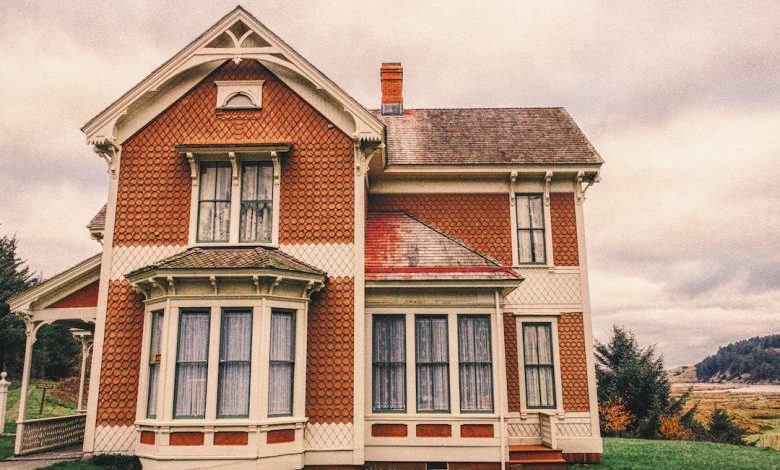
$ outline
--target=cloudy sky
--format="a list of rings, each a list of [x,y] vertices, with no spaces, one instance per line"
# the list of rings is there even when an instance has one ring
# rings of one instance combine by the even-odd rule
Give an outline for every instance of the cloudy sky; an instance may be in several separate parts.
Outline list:
[[[656,344],[669,365],[693,363],[725,343],[749,336],[780,332],[780,14],[775,2],[675,2],[665,9],[660,2],[499,2],[405,1],[317,2],[244,1],[243,5],[362,103],[374,108],[379,101],[378,66],[383,60],[404,62],[406,107],[566,106],[604,157],[603,181],[588,192],[586,226],[596,338],[606,339],[613,323],[633,329],[643,344]],[[51,275],[100,250],[83,227],[105,201],[107,189],[105,166],[86,145],[79,127],[237,4],[233,1],[40,1],[4,0],[0,6],[0,233],[18,235],[22,254],[35,270]]]

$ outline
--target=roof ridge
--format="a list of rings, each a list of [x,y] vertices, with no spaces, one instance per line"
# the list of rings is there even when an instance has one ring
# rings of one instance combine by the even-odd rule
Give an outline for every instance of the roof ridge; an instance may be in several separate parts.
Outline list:
[[[463,241],[458,239],[436,227],[405,211],[401,210],[399,211],[389,211],[385,213],[391,213],[402,214],[418,222],[439,234],[452,241],[475,254],[476,255],[483,258],[498,267],[505,267],[496,260],[482,253]],[[369,212],[369,214],[376,213],[378,212]]]

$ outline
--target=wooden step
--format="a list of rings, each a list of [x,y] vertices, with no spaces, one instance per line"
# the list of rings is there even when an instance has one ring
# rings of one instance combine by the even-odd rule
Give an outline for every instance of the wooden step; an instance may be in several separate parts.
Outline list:
[[[509,447],[509,460],[506,468],[509,470],[564,470],[568,467],[560,449],[554,449],[541,445],[513,445]]]

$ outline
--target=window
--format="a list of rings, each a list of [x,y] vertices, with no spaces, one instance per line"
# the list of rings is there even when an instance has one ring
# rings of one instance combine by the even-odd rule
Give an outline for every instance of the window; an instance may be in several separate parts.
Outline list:
[[[224,108],[255,108],[257,107],[249,96],[243,93],[237,93],[227,99],[223,107]]]
[[[278,310],[274,309],[271,316],[270,335],[270,358],[269,381],[268,412],[269,416],[292,415],[293,392],[295,341],[295,312],[287,310]]]
[[[448,344],[449,340],[446,316],[415,316],[416,351],[417,406],[418,411],[434,412],[449,411],[449,364],[448,357],[449,351]]]
[[[403,315],[375,315],[373,319],[373,380],[373,410],[380,412],[402,412],[406,410],[405,383],[405,320]]]
[[[205,417],[206,392],[207,384],[210,313],[209,309],[187,309],[181,311],[179,321],[179,331],[177,347],[175,391],[174,402],[174,418],[201,418]]]
[[[232,168],[229,162],[201,163],[200,172],[200,181],[198,215],[198,224],[197,241],[202,242],[227,242],[229,238],[231,200],[231,184]]]
[[[546,263],[546,255],[544,215],[541,194],[525,194],[516,196],[518,255],[518,261],[522,264],[542,264]]]
[[[458,320],[458,339],[460,383],[460,403],[462,412],[490,412],[493,408],[492,375],[490,317],[485,315],[459,315]]]
[[[249,413],[249,397],[251,362],[252,309],[226,309],[222,311],[221,323],[217,413],[219,417],[246,417]]]
[[[241,194],[240,227],[239,241],[244,242],[254,241],[259,242],[271,242],[272,232],[272,205],[273,183],[273,167],[269,164],[265,164],[257,162],[242,163]]]
[[[525,372],[526,404],[528,408],[556,408],[551,323],[523,323],[523,348]]]
[[[152,311],[151,316],[150,341],[149,372],[149,383],[147,405],[147,418],[156,418],[157,401],[159,382],[159,374],[161,359],[161,344],[163,320],[163,311]]]

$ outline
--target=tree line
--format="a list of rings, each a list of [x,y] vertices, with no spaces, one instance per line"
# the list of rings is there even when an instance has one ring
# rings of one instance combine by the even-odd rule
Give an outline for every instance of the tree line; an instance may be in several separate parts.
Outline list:
[[[719,348],[717,353],[707,357],[695,366],[698,380],[715,382],[720,381],[771,382],[780,383],[780,333],[761,337],[755,337],[735,342]]]

